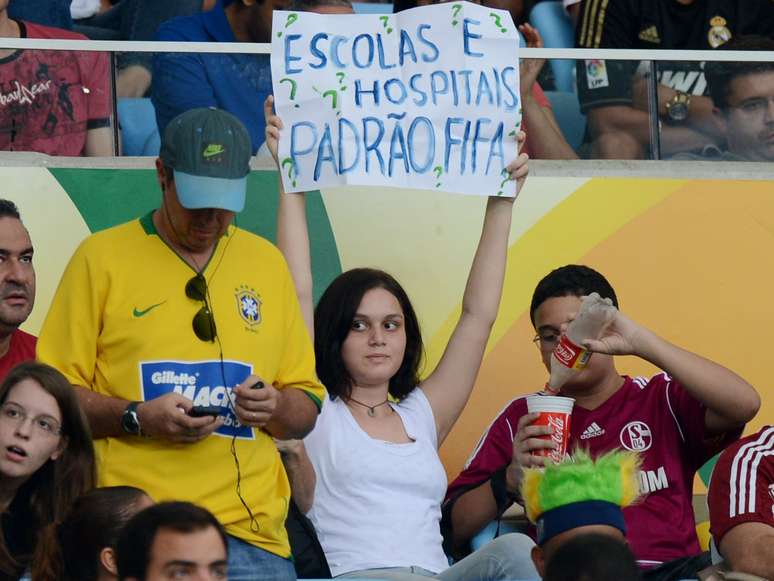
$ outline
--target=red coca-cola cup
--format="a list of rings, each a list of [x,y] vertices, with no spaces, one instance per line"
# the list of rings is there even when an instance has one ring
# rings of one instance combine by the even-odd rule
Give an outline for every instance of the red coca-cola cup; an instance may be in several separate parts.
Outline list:
[[[556,447],[552,449],[544,449],[534,450],[532,454],[549,457],[555,462],[559,462],[566,456],[569,438],[571,414],[575,399],[564,397],[540,395],[532,395],[527,397],[528,413],[540,413],[538,419],[534,421],[532,425],[549,426],[552,430],[551,434],[538,437],[555,443]]]

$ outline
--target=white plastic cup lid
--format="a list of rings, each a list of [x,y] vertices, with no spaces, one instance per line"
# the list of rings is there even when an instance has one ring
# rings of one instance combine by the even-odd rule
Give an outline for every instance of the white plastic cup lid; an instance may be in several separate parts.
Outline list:
[[[535,395],[531,395],[526,398],[529,413],[544,412],[555,412],[571,414],[574,403],[574,399],[572,398],[557,396]]]

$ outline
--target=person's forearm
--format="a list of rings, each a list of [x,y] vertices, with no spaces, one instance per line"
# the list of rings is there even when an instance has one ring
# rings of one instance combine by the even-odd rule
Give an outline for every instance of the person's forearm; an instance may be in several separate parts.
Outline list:
[[[281,457],[290,482],[292,497],[297,506],[303,513],[307,513],[311,510],[314,499],[314,492],[316,481],[316,475],[314,469],[302,443],[295,452],[281,452]]]
[[[316,421],[318,410],[316,406],[303,390],[291,387],[279,390],[279,400],[275,410],[265,428],[273,437],[281,439],[303,439],[313,428]]]
[[[714,413],[732,425],[742,425],[754,417],[760,406],[760,399],[755,389],[737,374],[718,364],[670,343],[646,329],[642,329],[637,339],[635,354],[663,370],[676,380],[692,395]]]
[[[774,528],[766,524],[758,522],[747,522],[733,527],[722,539],[719,547],[720,553],[726,560],[733,571],[755,575],[768,579],[774,579],[774,553],[771,549],[774,545]]]
[[[113,146],[113,136],[111,127],[104,127],[100,128],[87,130],[86,140],[84,154],[90,157],[109,157],[114,155]]]
[[[129,401],[103,395],[81,386],[75,385],[74,388],[80,404],[89,422],[93,439],[126,436],[121,427],[121,417]]]
[[[452,543],[455,549],[459,549],[468,542],[490,522],[498,517],[498,509],[489,480],[479,486],[464,493],[455,501],[451,511],[452,535]]]
[[[529,133],[528,138],[531,152],[533,159],[577,159],[578,157],[556,125],[552,123],[550,110],[541,107],[530,94],[522,99],[524,125]]]
[[[651,133],[651,120],[648,113],[628,106],[616,105],[617,106],[601,107],[588,112],[588,117],[593,139],[597,140],[606,135],[615,135],[625,133],[634,139],[644,148],[650,147]],[[690,127],[673,125],[662,123],[660,129],[661,155],[668,156],[680,152],[697,150],[714,141],[709,135],[697,131]],[[611,151],[612,155],[602,155],[609,158],[616,158],[615,151]]]
[[[277,220],[277,245],[287,262],[295,287],[305,325],[313,338],[313,281],[311,271],[310,247],[305,206],[305,194],[301,193],[286,194],[281,179],[278,175],[279,185],[279,200]]]
[[[473,317],[485,326],[491,327],[497,317],[504,279],[508,240],[512,218],[513,202],[505,198],[488,197],[481,237],[473,261],[463,296],[462,307],[463,317]]]

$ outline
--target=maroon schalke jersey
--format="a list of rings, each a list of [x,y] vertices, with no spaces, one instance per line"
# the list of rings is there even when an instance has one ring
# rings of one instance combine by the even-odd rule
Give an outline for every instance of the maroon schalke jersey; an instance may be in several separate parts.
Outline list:
[[[742,439],[727,448],[721,455],[713,471],[708,496],[711,530],[715,542],[719,544],[723,536],[733,527],[746,522],[762,523],[774,528],[774,426],[766,426],[756,433]]]
[[[693,479],[697,469],[729,443],[740,436],[742,429],[709,438],[705,429],[705,407],[664,372],[649,379],[625,377],[624,384],[602,405],[591,411],[576,405],[573,410],[570,429],[569,449],[584,447],[594,456],[618,448],[624,448],[641,454],[640,490],[644,496],[638,503],[624,510],[628,540],[640,565],[647,568],[675,559],[701,553],[696,534],[692,498]],[[526,398],[521,397],[514,400],[500,413],[482,437],[463,471],[451,484],[446,499],[451,499],[489,479],[491,474],[511,462],[512,444],[520,417],[527,413]]]

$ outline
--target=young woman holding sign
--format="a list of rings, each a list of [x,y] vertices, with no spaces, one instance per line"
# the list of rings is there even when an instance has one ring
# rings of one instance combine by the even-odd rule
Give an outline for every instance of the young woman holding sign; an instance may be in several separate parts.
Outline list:
[[[278,243],[288,261],[308,327],[314,335],[318,374],[330,393],[313,432],[302,442],[283,446],[286,463],[298,504],[307,506],[334,576],[387,579],[405,581],[430,577],[446,580],[537,579],[530,557],[532,540],[523,535],[506,535],[451,567],[442,549],[440,506],[446,490],[446,476],[437,451],[469,399],[499,306],[505,270],[513,198],[489,198],[481,237],[463,297],[462,314],[437,368],[420,383],[418,375],[423,349],[417,318],[405,291],[393,277],[383,271],[359,267],[337,276],[322,296],[313,315],[311,263],[303,195],[285,194],[280,183]],[[271,96],[265,103],[267,144],[275,160],[282,121],[274,115]],[[526,154],[522,154],[506,168],[520,191],[528,172]]]

